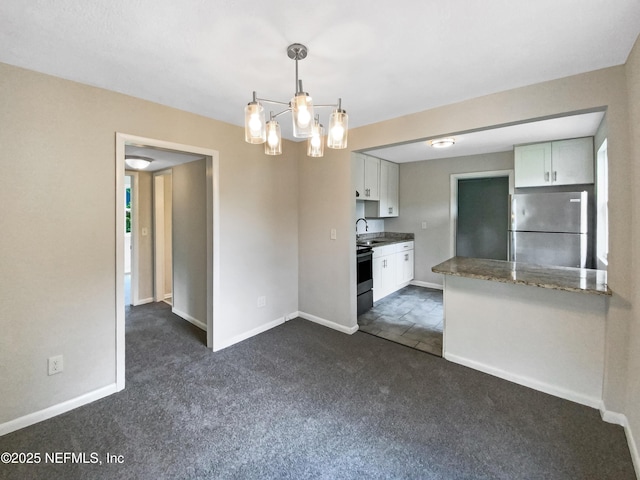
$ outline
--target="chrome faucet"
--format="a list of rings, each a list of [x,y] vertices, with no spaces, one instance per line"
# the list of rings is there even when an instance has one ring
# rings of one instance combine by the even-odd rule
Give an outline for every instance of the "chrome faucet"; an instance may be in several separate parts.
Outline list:
[[[356,222],[355,227],[356,225],[356,240],[358,240],[360,236],[357,232],[357,230],[358,224],[361,220],[365,222],[365,231],[369,232],[368,231],[368,224],[366,219],[364,218],[359,218]]]

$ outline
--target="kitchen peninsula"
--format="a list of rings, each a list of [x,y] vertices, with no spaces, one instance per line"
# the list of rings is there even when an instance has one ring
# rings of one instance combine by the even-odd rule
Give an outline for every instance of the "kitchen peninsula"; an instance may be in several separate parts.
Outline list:
[[[432,268],[432,272],[444,274],[444,325],[443,356],[448,360],[563,398],[596,408],[601,408],[605,351],[605,323],[607,306],[611,292],[606,283],[606,272],[598,270],[534,265],[505,261],[458,257],[454,257]]]

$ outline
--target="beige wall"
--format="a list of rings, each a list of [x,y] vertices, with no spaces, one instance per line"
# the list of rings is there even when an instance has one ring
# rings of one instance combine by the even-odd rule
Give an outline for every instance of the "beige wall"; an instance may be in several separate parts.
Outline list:
[[[260,147],[244,143],[242,128],[115,93],[0,64],[0,143],[2,147],[0,185],[0,251],[0,302],[3,307],[0,318],[0,389],[3,393],[0,424],[115,384],[115,220],[115,132],[218,150],[220,161],[220,328],[218,332],[224,341],[268,325],[280,317],[298,310],[298,235],[298,203],[296,146],[286,141],[282,157],[266,157]],[[48,356],[64,354],[64,372],[53,377],[45,374]],[[258,309],[255,302],[258,294],[268,297],[267,307]],[[150,179],[140,175],[140,186],[150,192]],[[150,294],[141,287],[141,297]],[[140,226],[146,226],[142,212]]]
[[[385,227],[388,231],[415,233],[415,280],[442,286],[442,275],[432,273],[431,267],[449,258],[451,241],[450,202],[450,175],[454,173],[465,173],[513,169],[513,151],[496,153],[400,164],[400,217],[385,220]],[[427,222],[427,229],[421,229],[422,222]]]
[[[207,267],[206,170],[205,159],[177,166],[172,169],[173,199],[172,215],[173,219],[173,259],[174,263],[173,280],[173,309],[179,314],[186,315],[206,325],[207,321],[206,307],[207,303]]]
[[[640,184],[640,40],[637,40],[628,60],[626,67],[630,112],[628,125],[630,129],[631,141],[630,162],[632,167],[629,180],[634,186],[632,207],[626,209],[626,213],[633,226],[633,249],[631,253],[633,278],[633,289],[634,295],[630,307],[631,325],[629,331],[629,362],[628,366],[626,414],[637,446],[640,441],[640,300],[640,196],[636,187]],[[640,472],[640,463],[636,463],[636,471]],[[635,462],[640,461],[636,452]]]

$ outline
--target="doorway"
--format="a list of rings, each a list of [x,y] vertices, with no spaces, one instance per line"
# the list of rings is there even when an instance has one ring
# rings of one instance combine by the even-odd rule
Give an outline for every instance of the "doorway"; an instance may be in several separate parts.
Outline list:
[[[118,391],[125,388],[125,305],[124,292],[125,232],[126,224],[124,187],[125,181],[125,150],[127,146],[145,146],[160,150],[195,154],[205,162],[200,178],[204,178],[202,200],[206,213],[202,215],[200,222],[204,236],[201,266],[204,265],[205,274],[203,280],[206,292],[203,300],[206,304],[203,315],[207,320],[202,322],[206,327],[207,347],[217,351],[223,347],[216,342],[216,321],[219,317],[220,306],[216,300],[220,298],[219,251],[220,224],[219,199],[219,156],[216,150],[124,134],[116,132],[116,160],[115,164],[116,184],[116,222],[115,227],[116,243],[116,263],[115,267],[116,277],[116,322],[115,343],[116,387]],[[143,236],[146,228],[143,224],[139,226]],[[133,206],[135,210],[135,186]],[[136,234],[133,238],[135,246]]]
[[[458,212],[457,220],[456,255],[466,257],[502,260],[507,260],[508,248],[508,198],[509,192],[508,177],[487,177],[483,178],[470,178],[458,180],[457,206]]]
[[[508,256],[508,224],[509,194],[514,193],[514,181],[513,170],[451,174],[450,179],[450,246],[451,256],[464,256],[468,257],[507,260]]]

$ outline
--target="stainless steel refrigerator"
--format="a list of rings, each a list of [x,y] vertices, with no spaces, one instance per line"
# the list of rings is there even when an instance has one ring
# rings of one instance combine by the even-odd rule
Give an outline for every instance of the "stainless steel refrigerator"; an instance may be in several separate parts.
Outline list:
[[[588,244],[589,240],[588,223],[588,193],[584,192],[534,193],[514,194],[510,196],[510,207],[509,255],[510,261],[547,265],[588,268]]]

